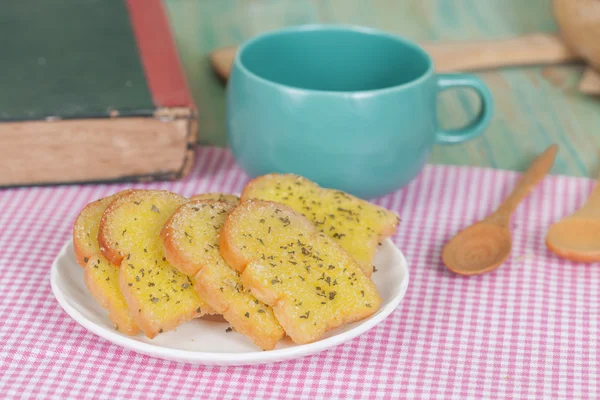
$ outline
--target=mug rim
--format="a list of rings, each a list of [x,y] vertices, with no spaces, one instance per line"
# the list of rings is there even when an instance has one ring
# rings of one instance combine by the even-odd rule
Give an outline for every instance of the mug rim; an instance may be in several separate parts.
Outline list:
[[[374,28],[356,25],[338,24],[303,24],[269,31],[258,34],[242,43],[234,58],[234,67],[238,68],[248,76],[262,83],[267,84],[276,88],[305,93],[332,95],[346,95],[350,94],[365,95],[372,95],[401,90],[418,85],[429,78],[433,74],[434,68],[434,63],[430,55],[425,51],[423,47],[412,41],[399,35],[393,34]],[[276,82],[265,78],[249,70],[241,60],[243,53],[252,45],[258,41],[282,34],[297,33],[306,31],[328,31],[355,32],[378,37],[385,37],[411,48],[421,54],[427,61],[428,65],[426,71],[414,79],[400,84],[374,89],[339,91],[327,90],[304,88],[292,86]]]

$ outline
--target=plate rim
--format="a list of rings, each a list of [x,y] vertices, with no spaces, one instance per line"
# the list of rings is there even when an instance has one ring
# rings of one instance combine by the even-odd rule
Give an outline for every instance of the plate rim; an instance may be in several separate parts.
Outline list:
[[[368,331],[380,323],[396,309],[406,294],[410,278],[408,263],[403,253],[393,242],[389,237],[383,241],[389,241],[402,261],[401,266],[404,278],[396,295],[387,303],[371,318],[364,321],[348,331],[314,342],[285,348],[266,351],[245,353],[209,352],[169,348],[154,344],[142,342],[111,331],[87,319],[83,314],[70,304],[64,292],[59,288],[58,277],[58,260],[65,256],[72,244],[72,239],[67,240],[53,261],[50,273],[51,288],[54,296],[62,308],[75,322],[102,339],[127,349],[156,358],[186,363],[210,365],[252,365],[279,362],[299,357],[311,355],[337,346],[353,339]]]

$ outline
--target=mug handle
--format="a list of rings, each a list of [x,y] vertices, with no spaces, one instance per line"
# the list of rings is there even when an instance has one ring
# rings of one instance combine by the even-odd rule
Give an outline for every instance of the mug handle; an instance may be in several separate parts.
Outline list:
[[[462,87],[471,88],[475,90],[481,101],[481,108],[476,118],[475,118],[465,126],[461,128],[449,130],[443,130],[439,129],[436,133],[436,139],[437,143],[447,144],[464,142],[480,135],[489,125],[493,112],[493,99],[490,90],[482,80],[470,74],[439,74],[436,76],[437,82],[438,93],[446,89]]]

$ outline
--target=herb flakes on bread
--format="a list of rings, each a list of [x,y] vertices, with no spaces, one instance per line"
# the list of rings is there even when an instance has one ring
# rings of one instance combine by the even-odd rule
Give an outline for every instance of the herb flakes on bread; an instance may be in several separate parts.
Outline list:
[[[200,298],[192,286],[190,278],[176,270],[166,259],[159,234],[164,224],[174,211],[188,200],[183,197],[167,191],[155,190],[136,190],[113,201],[108,207],[101,220],[98,237],[101,251],[109,262],[120,267],[119,280],[121,290],[131,311],[140,327],[149,338],[155,337],[158,333],[170,330],[182,323],[205,314],[214,312],[205,301]]]
[[[123,191],[90,203],[82,209],[75,221],[73,229],[73,237],[74,253],[79,264],[85,268],[84,277],[85,284],[92,295],[100,305],[108,311],[109,318],[117,330],[128,335],[135,335],[140,331],[130,313],[129,309],[121,292],[118,279],[118,269],[110,264],[101,254],[97,238],[101,218],[108,205],[117,198],[126,194],[131,191]]]
[[[221,313],[236,331],[249,337],[256,345],[265,350],[272,350],[285,333],[273,314],[272,308],[261,302],[244,287],[238,272],[232,269],[221,256],[218,243],[220,231],[227,216],[236,205],[232,202],[208,200],[189,201],[177,209],[163,228],[161,235],[168,261],[182,272],[193,277],[195,288],[216,312]]]
[[[328,236],[318,231],[306,217],[281,204],[257,200],[249,200],[242,203],[228,215],[220,235],[220,253],[230,266],[241,272],[242,282],[259,300],[271,306],[280,324],[295,343],[301,344],[316,341],[326,332],[343,324],[366,318],[376,312],[381,303],[376,287],[360,266],[344,249]]]
[[[384,208],[360,199],[341,191],[323,188],[303,177],[291,174],[268,174],[256,178],[248,183],[242,192],[241,200],[245,201],[252,198],[276,202],[286,205],[305,216],[322,232],[338,243],[352,256],[359,262],[366,274],[370,276],[373,271],[372,263],[379,242],[395,233],[399,222],[399,217],[394,213]]]

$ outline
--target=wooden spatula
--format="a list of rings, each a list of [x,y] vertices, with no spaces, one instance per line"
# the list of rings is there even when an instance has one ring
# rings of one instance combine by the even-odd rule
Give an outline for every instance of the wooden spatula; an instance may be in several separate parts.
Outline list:
[[[600,13],[594,10],[599,7],[600,0],[555,0],[554,9],[557,19],[567,41],[556,35],[548,34],[535,34],[502,40],[426,43],[421,44],[431,55],[439,72],[471,71],[513,66],[538,65],[549,65],[582,60],[586,60],[600,70],[600,57],[596,46],[600,46],[600,40],[592,38],[600,38],[600,17],[596,18]],[[211,62],[220,79],[227,80],[237,48],[229,47],[219,49],[211,53]],[[600,96],[600,75],[591,67],[587,67],[579,84],[579,90],[584,93]],[[592,22],[582,21],[580,16],[591,9]]]
[[[512,66],[556,64],[582,60],[581,56],[569,48],[558,36],[550,34],[534,34],[507,39],[479,41],[464,41],[433,43],[421,43],[425,50],[432,56],[438,72],[472,71]],[[212,65],[219,77],[224,80],[228,78],[237,49],[236,47],[229,47],[216,50],[210,56]]]

